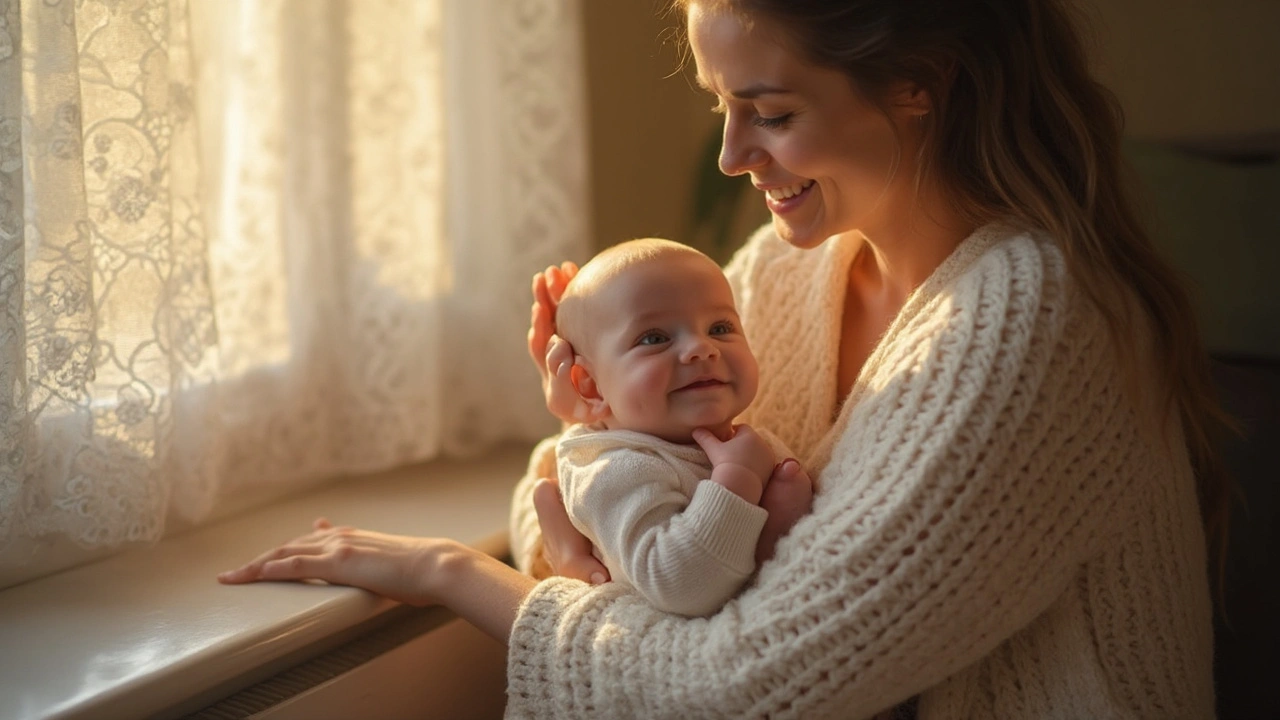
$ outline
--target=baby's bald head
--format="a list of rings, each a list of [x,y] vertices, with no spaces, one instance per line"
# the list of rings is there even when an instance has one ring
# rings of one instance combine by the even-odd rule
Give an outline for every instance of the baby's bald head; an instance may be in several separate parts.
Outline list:
[[[567,287],[557,308],[555,321],[557,333],[568,341],[579,355],[590,355],[591,344],[596,334],[593,330],[601,319],[592,311],[598,309],[597,297],[609,283],[630,269],[646,264],[680,261],[705,262],[719,273],[719,266],[704,254],[688,246],[669,240],[657,238],[642,238],[621,243],[605,249],[584,265]]]
[[[759,371],[742,329],[730,284],[718,265],[705,255],[689,247],[665,240],[643,239],[624,243],[601,252],[578,273],[564,292],[556,317],[557,331],[574,346],[575,358],[568,372],[579,397],[606,428],[647,433],[676,443],[691,443],[694,429],[702,426],[722,435],[728,432],[733,419],[749,405],[757,390]]]

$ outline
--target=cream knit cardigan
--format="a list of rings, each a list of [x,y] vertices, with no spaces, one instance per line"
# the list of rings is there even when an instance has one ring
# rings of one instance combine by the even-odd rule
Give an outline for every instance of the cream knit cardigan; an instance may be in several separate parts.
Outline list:
[[[692,619],[660,613],[632,593],[557,577],[541,582],[522,605],[508,643],[508,718],[864,718],[919,694],[919,719],[1210,718],[1213,714],[1211,614],[1204,547],[1192,474],[1176,421],[1153,433],[1124,400],[1105,325],[1069,279],[1061,254],[1049,240],[990,225],[971,236],[912,294],[866,363],[837,416],[836,367],[842,300],[856,241],[834,239],[811,251],[793,249],[762,228],[727,269],[762,373],[761,390],[746,421],[772,429],[819,478],[813,511],[796,525],[744,591],[710,619]],[[531,480],[549,469],[544,442],[515,493],[511,536],[518,564],[527,568],[541,542],[529,497]]]

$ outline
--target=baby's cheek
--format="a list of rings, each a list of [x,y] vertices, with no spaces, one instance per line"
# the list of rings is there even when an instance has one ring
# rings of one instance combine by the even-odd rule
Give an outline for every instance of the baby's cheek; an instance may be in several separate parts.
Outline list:
[[[637,410],[645,413],[664,412],[666,407],[666,398],[670,377],[666,369],[654,364],[637,368],[633,374],[631,398]]]
[[[646,368],[645,379],[646,389],[652,394],[659,397],[665,397],[670,387],[669,387],[672,380],[672,373],[671,368],[661,363],[655,363],[652,367]]]
[[[744,357],[739,363],[737,375],[739,379],[738,385],[741,402],[748,406],[754,399],[759,387],[759,369],[753,357]]]

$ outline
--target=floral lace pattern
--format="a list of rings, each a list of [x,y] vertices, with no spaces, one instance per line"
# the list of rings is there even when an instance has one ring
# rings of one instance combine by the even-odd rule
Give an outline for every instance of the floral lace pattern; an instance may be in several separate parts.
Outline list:
[[[583,84],[576,0],[495,0],[479,10],[431,0],[316,2],[201,0],[0,0],[0,549],[20,540],[63,536],[88,549],[155,540],[169,527],[199,523],[225,498],[270,484],[288,486],[450,454],[477,453],[503,439],[540,437],[551,427],[523,347],[530,275],[540,267],[587,252]]]

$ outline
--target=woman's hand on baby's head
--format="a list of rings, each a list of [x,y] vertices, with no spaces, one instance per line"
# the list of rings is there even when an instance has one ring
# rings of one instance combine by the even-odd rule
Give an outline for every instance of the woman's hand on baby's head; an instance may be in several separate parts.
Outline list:
[[[570,280],[578,273],[577,265],[567,261],[558,266],[551,266],[533,276],[532,287],[533,300],[528,341],[530,355],[545,380],[548,374],[554,371],[554,366],[548,367],[546,360],[549,350],[549,345],[556,332],[555,322],[556,311]]]
[[[544,397],[548,410],[556,417],[567,423],[591,423],[604,419],[597,416],[576,389],[572,375],[577,358],[569,342],[557,336],[552,336],[547,349],[546,366],[551,369],[544,377]]]
[[[532,288],[534,298],[528,340],[529,354],[540,372],[547,408],[553,415],[565,422],[587,422],[592,419],[585,405],[573,387],[571,377],[574,355],[572,345],[555,334],[555,316],[558,305],[569,282],[579,271],[573,262],[566,262],[559,266],[551,266],[534,276]]]

